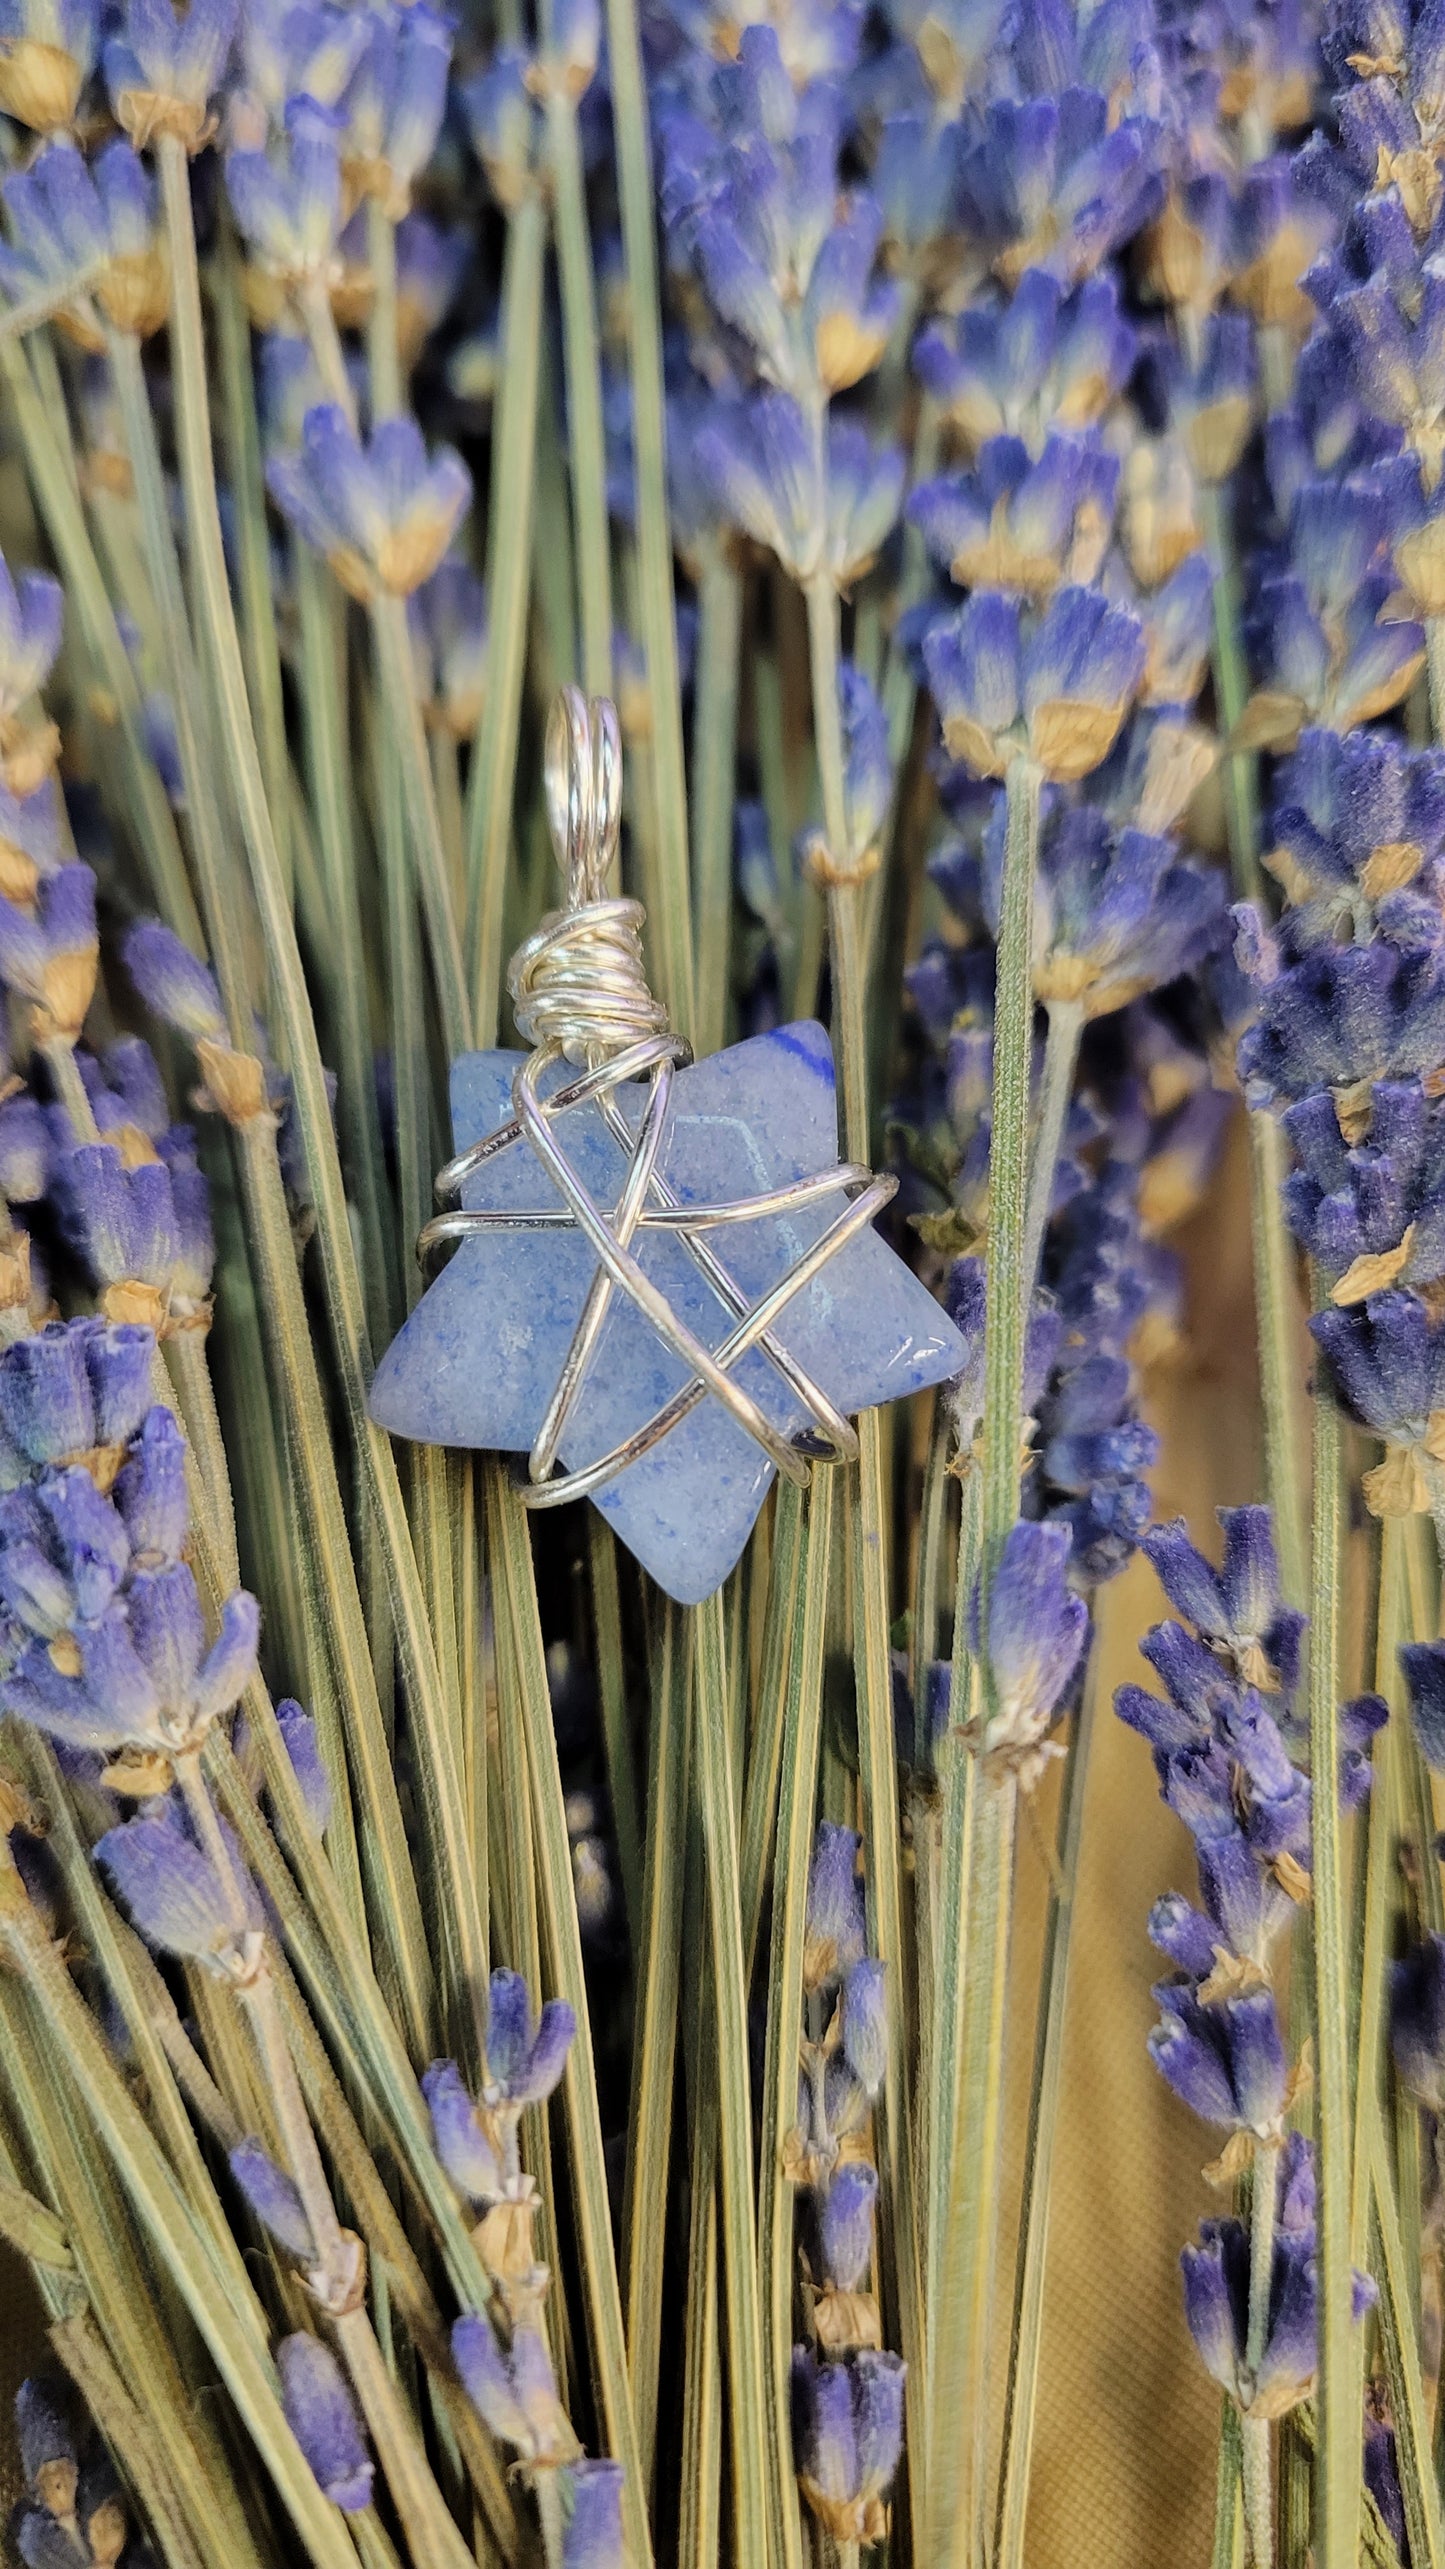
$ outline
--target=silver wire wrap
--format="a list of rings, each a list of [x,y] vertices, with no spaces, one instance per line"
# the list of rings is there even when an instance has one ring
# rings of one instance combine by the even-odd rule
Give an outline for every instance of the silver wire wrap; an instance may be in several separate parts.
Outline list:
[[[416,1253],[424,1268],[440,1247],[496,1229],[580,1228],[599,1257],[559,1379],[528,1460],[524,1504],[546,1508],[592,1493],[649,1451],[707,1395],[717,1399],[791,1481],[806,1484],[810,1461],[852,1461],[859,1446],[852,1426],[773,1332],[772,1323],[840,1248],[863,1230],[895,1192],[896,1181],[848,1163],[731,1203],[685,1206],[659,1171],[674,1073],[692,1059],[646,982],[641,948],[642,904],[606,894],[621,815],[621,748],[615,707],[568,686],[554,702],[547,730],[544,776],[550,827],[567,888],[567,908],[549,915],[516,952],[506,978],[519,1030],[534,1047],[513,1080],[513,1120],[449,1160],[436,1179],[435,1196],[446,1205],[486,1163],[520,1142],[527,1145],[562,1197],[559,1207],[525,1211],[458,1208],[439,1213],[419,1234]],[[689,1382],[625,1441],[582,1471],[555,1473],[557,1454],[617,1288],[627,1294],[690,1372]],[[825,1195],[844,1195],[845,1209],[754,1305],[709,1243],[708,1232],[800,1208]],[[663,1229],[678,1238],[733,1322],[718,1348],[707,1348],[678,1318],[632,1252],[638,1234]],[[621,1193],[610,1212],[592,1202],[553,1129],[567,1110],[592,1102],[628,1161]],[[754,1346],[769,1359],[812,1422],[796,1439],[783,1435],[734,1377],[735,1367]],[[615,1091],[645,1076],[648,1100],[635,1133]],[[565,1059],[582,1073],[543,1098],[542,1075]]]

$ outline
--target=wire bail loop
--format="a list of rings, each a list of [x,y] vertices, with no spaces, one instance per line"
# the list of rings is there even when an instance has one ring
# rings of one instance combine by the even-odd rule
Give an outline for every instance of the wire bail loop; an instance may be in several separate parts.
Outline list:
[[[595,1066],[627,1050],[643,1038],[667,1033],[667,1011],[649,990],[642,955],[643,907],[633,899],[608,897],[606,887],[620,832],[622,781],[621,741],[615,707],[605,698],[588,699],[571,684],[558,693],[549,715],[544,758],[545,794],[553,843],[566,885],[566,908],[548,914],[514,955],[506,977],[519,1031],[528,1043],[551,1049],[576,1065]]]

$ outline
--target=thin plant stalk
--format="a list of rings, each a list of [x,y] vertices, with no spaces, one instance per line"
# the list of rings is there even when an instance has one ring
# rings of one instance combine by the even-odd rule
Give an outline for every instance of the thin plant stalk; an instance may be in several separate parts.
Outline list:
[[[1317,2057],[1316,2126],[1319,2185],[1319,2362],[1316,2545],[1318,2569],[1353,2569],[1358,2539],[1360,2474],[1359,2371],[1352,2312],[1348,1930],[1340,1808],[1338,1703],[1344,1522],[1341,1416],[1326,1386],[1319,1386],[1315,1404],[1309,1703],[1313,1833],[1312,1913]]]
[[[859,1419],[854,1619],[855,1681],[868,1917],[873,1950],[890,1972],[896,2000],[887,2011],[887,2065],[877,2128],[884,2259],[890,2248],[899,2333],[914,2383],[922,2382],[922,2294],[914,2200],[914,2170],[903,1997],[905,1970],[899,1830],[899,1799],[893,1715],[887,1533],[889,1518],[881,1415],[872,1407]],[[840,1051],[843,1145],[850,1159],[865,1164],[871,1151],[867,1080],[866,977],[860,910],[861,877],[846,870],[848,839],[839,695],[839,603],[831,581],[818,578],[808,583],[807,608],[813,704],[830,871],[829,918]]]
[[[1091,1661],[1066,1758],[1059,1823],[1056,1874],[1049,1904],[1041,1978],[1041,1997],[1027,2131],[999,2491],[995,2569],[1026,2569],[1025,2541],[1041,2351],[1052,2176],[1058,2132],[1068,1980],[1090,1752],[1097,1710],[1097,1666]]]
[[[525,1726],[538,1854],[538,1879],[553,1986],[572,2005],[577,2028],[562,2082],[572,2170],[575,2227],[588,2310],[593,2368],[609,2449],[625,2470],[622,2505],[625,2535],[636,2569],[649,2569],[652,2554],[640,2457],[632,2408],[595,2077],[589,2014],[566,1821],[525,1517],[520,1501],[498,1474],[496,1511],[500,1534],[495,1566],[513,1638],[526,1708]]]
[[[278,848],[285,865],[288,833],[279,820],[285,811],[289,757],[262,452],[246,314],[240,278],[240,258],[233,227],[223,217],[212,305],[216,335],[230,483],[236,510],[237,579],[241,624],[255,728],[273,817],[278,819]]]
[[[709,2045],[717,2084],[720,2177],[735,2540],[740,2557],[764,2565],[771,2554],[764,2487],[756,2462],[765,2440],[766,2402],[758,2286],[746,1995],[737,1870],[737,1812],[728,1726],[723,1600],[720,1591],[693,1611],[693,1772],[699,1805],[708,1887],[707,1908],[711,1970]]]
[[[467,820],[467,904],[464,945],[475,1041],[484,1046],[496,1041],[503,960],[504,912],[527,635],[546,232],[546,210],[534,190],[509,215],[502,287],[499,392],[493,430],[487,573],[488,625],[486,692],[469,777]]]
[[[1018,1791],[1012,1771],[980,1769],[973,1786],[972,1845],[962,1885],[966,1968],[949,2152],[951,2187],[932,2351],[931,2558],[964,2569],[981,2555],[985,2505],[990,2324],[1002,2161],[1003,2049]],[[1007,770],[1004,871],[996,968],[980,1543],[985,1643],[988,1589],[1018,1511],[1024,1348],[1031,1283],[1025,1264],[1029,1100],[1033,1026],[1032,917],[1040,815],[1040,774],[1022,755]],[[957,1931],[945,1909],[941,1934]]]
[[[307,777],[326,898],[329,931],[336,948],[333,1034],[339,1058],[338,1116],[358,1211],[368,1323],[378,1345],[388,1336],[402,1307],[394,1244],[395,1225],[386,1185],[358,888],[356,828],[345,705],[340,681],[344,601],[317,561],[298,543],[293,550],[303,678],[300,696]]]
[[[805,2555],[788,2428],[794,2282],[793,2195],[785,2170],[788,2137],[797,2117],[797,2043],[803,2016],[803,1970],[808,1872],[816,1806],[827,1617],[827,1581],[822,1572],[832,1553],[832,1475],[820,1472],[813,1477],[801,1531],[801,1572],[795,1609],[797,1628],[788,1675],[781,1743],[781,1778],[777,1820],[762,2113],[759,2243],[769,2394],[766,2404],[766,2463],[778,2569],[801,2569]]]
[[[1251,1218],[1267,1483],[1285,1597],[1297,1605],[1304,1603],[1308,1574],[1308,1464],[1305,1452],[1299,1347],[1300,1299],[1296,1259],[1284,1220],[1281,1191],[1286,1170],[1282,1136],[1273,1115],[1257,1113],[1248,1118],[1251,1160]],[[1262,904],[1265,884],[1259,860],[1257,763],[1253,753],[1228,746],[1246,706],[1250,686],[1242,638],[1242,599],[1228,488],[1211,483],[1201,487],[1204,533],[1214,564],[1212,666],[1220,726],[1226,746],[1223,768],[1226,825],[1236,897]]]
[[[640,632],[652,712],[652,766],[662,898],[652,924],[659,992],[679,1033],[692,1039],[695,1008],[693,932],[688,862],[687,799],[667,486],[662,335],[656,232],[656,202],[636,0],[607,0],[608,57],[630,341]]]
[[[415,689],[404,598],[383,593],[373,602],[371,616],[383,701],[402,778],[406,819],[425,919],[442,1043],[448,1059],[454,1060],[472,1046],[472,1012],[465,979],[461,941],[452,904],[451,872],[446,855],[421,709]]]
[[[666,2235],[658,2210],[667,2198],[680,1996],[686,1826],[690,1665],[681,1608],[662,1602],[660,1642],[655,1644],[641,1922],[636,1965],[632,2082],[622,2243],[628,2361],[644,2485],[650,2490],[655,2471]]]
[[[698,952],[704,966],[698,977],[695,1042],[703,1056],[720,1048],[728,1036],[730,996],[727,960],[730,951],[733,890],[733,783],[735,770],[743,595],[742,576],[723,539],[711,538],[702,557],[698,593],[699,612],[693,723],[693,773],[694,879]]]
[[[577,107],[563,72],[547,78],[545,111],[563,330],[568,441],[576,548],[582,683],[588,696],[609,695],[612,689],[612,606],[605,449],[596,292]],[[545,56],[551,40],[551,8],[545,0],[541,12],[542,51]]]

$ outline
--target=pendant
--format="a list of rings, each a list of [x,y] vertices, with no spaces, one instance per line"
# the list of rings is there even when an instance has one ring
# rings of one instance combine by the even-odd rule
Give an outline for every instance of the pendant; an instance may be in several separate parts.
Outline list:
[[[897,1183],[838,1160],[835,1078],[827,1033],[813,1022],[785,1026],[695,1064],[648,988],[641,963],[642,905],[605,892],[620,823],[621,761],[615,709],[567,688],[552,709],[545,759],[549,815],[569,898],[517,952],[507,977],[518,1025],[534,1049],[466,1054],[451,1069],[454,1156],[436,1180],[444,1210],[420,1235],[419,1256],[457,1244],[376,1369],[371,1414],[389,1432],[419,1442],[526,1454],[525,1504],[545,1508],[587,1495],[665,1593],[687,1605],[711,1595],[739,1560],[775,1472],[804,1484],[812,1467],[856,1458],[852,1415],[956,1374],[966,1351],[947,1314],[870,1226]]]

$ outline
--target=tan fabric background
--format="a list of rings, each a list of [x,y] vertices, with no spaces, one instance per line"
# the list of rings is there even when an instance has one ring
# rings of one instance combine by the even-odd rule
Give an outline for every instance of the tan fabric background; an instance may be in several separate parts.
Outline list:
[[[1160,1804],[1146,1747],[1105,1712],[1099,1720],[1088,1794],[1046,2293],[1045,2340],[1029,2538],[1029,2569],[1203,2569],[1212,2521],[1217,2400],[1195,2359],[1181,2317],[1177,2254],[1201,2210],[1217,2208],[1199,2174],[1211,2144],[1153,2073],[1143,2046],[1154,2015],[1147,1991],[1159,1967],[1144,1934],[1144,1916],[1161,1889],[1192,1886],[1187,1840]],[[1243,1135],[1239,1133],[1209,1206],[1180,1241],[1191,1275],[1190,1351],[1183,1368],[1154,1384],[1151,1412],[1165,1439],[1156,1483],[1159,1514],[1187,1513],[1201,1541],[1213,1533],[1211,1509],[1256,1495],[1260,1485]],[[1011,2061],[1015,2133],[1022,2129],[1030,2065],[1030,2024],[1046,1878],[1038,1852],[1024,1840],[1015,1969],[1019,1996]],[[1101,1639],[1105,1690],[1140,1672],[1135,1639],[1163,1608],[1153,1575],[1141,1561],[1107,1592]],[[16,2383],[40,2350],[40,2318],[27,2275],[0,2249],[0,2403],[6,2420]],[[0,2503],[16,2494],[12,2441],[0,2421]]]

